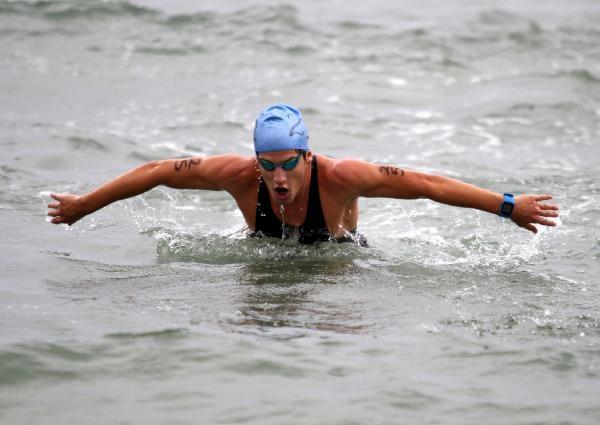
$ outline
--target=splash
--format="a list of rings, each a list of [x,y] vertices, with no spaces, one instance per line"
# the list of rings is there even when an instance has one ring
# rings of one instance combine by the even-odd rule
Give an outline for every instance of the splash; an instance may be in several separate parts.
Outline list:
[[[304,262],[308,261],[329,260],[334,261],[338,259],[349,260],[365,258],[369,255],[361,248],[352,244],[319,243],[311,245],[303,245],[292,239],[260,238],[253,238],[248,236],[247,232],[241,231],[226,235],[220,234],[187,234],[163,228],[156,228],[142,232],[156,239],[158,258],[160,262],[196,262],[212,264],[238,264],[279,261],[286,260]]]

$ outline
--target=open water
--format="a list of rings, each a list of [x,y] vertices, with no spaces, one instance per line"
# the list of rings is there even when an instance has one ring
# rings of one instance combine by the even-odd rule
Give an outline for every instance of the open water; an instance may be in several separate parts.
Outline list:
[[[304,1],[150,1],[63,1],[0,1],[0,423],[9,424],[600,424],[600,147],[600,4],[595,1]],[[265,105],[284,100],[304,111],[314,151],[338,157],[356,157],[454,177],[500,192],[552,193],[562,210],[558,226],[533,235],[493,215],[435,204],[429,201],[362,200],[359,227],[369,240],[371,248],[332,244],[306,247],[287,241],[245,239],[242,216],[225,193],[156,189],[142,196],[114,204],[69,228],[48,224],[45,215],[49,191],[83,193],[130,168],[152,159],[233,152],[252,155],[252,120]]]

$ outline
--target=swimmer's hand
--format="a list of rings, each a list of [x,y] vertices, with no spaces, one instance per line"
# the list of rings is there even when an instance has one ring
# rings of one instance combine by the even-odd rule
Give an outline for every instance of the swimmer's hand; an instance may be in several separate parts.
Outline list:
[[[538,231],[534,224],[540,224],[546,226],[556,226],[557,223],[547,218],[555,218],[559,216],[558,205],[541,203],[544,201],[552,199],[551,195],[520,195],[515,198],[515,205],[511,217],[512,221],[521,227],[534,233]]]
[[[82,218],[87,214],[84,207],[82,197],[77,195],[56,194],[52,193],[50,196],[58,202],[49,203],[47,206],[49,210],[46,215],[53,217],[50,223],[57,224],[67,224],[70,226]]]

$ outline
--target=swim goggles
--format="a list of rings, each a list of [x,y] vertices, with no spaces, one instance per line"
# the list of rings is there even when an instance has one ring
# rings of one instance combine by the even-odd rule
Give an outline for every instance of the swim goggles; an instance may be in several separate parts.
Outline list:
[[[274,171],[277,167],[281,167],[284,171],[290,171],[296,167],[302,154],[303,153],[299,153],[294,157],[289,159],[281,163],[274,163],[265,159],[259,158],[258,159],[262,167],[267,171]]]

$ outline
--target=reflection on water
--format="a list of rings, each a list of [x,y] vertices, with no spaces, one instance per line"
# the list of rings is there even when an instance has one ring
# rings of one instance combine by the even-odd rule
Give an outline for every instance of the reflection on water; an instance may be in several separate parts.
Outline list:
[[[232,292],[232,305],[235,309],[234,314],[221,314],[221,319],[227,327],[243,332],[264,331],[269,328],[286,328],[328,330],[343,332],[359,332],[367,326],[355,309],[338,307],[337,300],[322,299],[323,293],[327,291],[327,285],[345,285],[349,282],[366,278],[365,270],[357,265],[357,260],[371,258],[376,252],[350,244],[323,243],[311,245],[299,245],[295,241],[272,239],[234,239],[211,235],[184,235],[160,230],[155,233],[160,263],[187,261],[223,264],[236,264],[233,275],[220,277],[225,280],[237,282],[238,286]]]
[[[274,329],[286,329],[287,335],[300,335],[294,329],[303,331],[301,335],[312,330],[357,333],[368,329],[371,323],[358,307],[369,299],[357,299],[352,287],[359,283],[373,279],[373,270],[363,267],[375,251],[362,252],[360,247],[328,243],[308,247],[277,240],[266,250],[252,240],[230,240],[222,237],[211,242],[213,250],[209,255],[206,247],[198,248],[208,237],[190,238],[189,244],[183,254],[181,247],[165,256],[158,240],[159,264],[143,266],[119,266],[57,255],[69,271],[72,279],[48,280],[48,285],[61,298],[76,303],[94,303],[101,309],[111,306],[117,306],[133,314],[141,314],[148,317],[174,319],[178,327],[193,326],[216,327],[238,332],[264,333]],[[232,263],[232,257],[223,265],[224,251],[235,251],[238,263]],[[191,258],[205,260],[209,264],[192,262]],[[264,256],[253,256],[257,248]],[[218,264],[211,265],[215,255]]]
[[[271,327],[276,328],[283,327],[331,331],[343,333],[358,333],[369,328],[364,323],[365,319],[357,309],[345,303],[343,299],[333,300],[323,296],[327,291],[327,285],[345,286],[352,280],[362,279],[364,271],[357,266],[352,258],[320,257],[304,257],[298,261],[291,258],[287,260],[279,260],[266,263],[261,262],[245,264],[240,270],[238,282],[242,285],[240,293],[236,300],[239,306],[239,315],[230,321],[237,326],[263,329]],[[350,304],[355,304],[361,301],[355,300]]]

